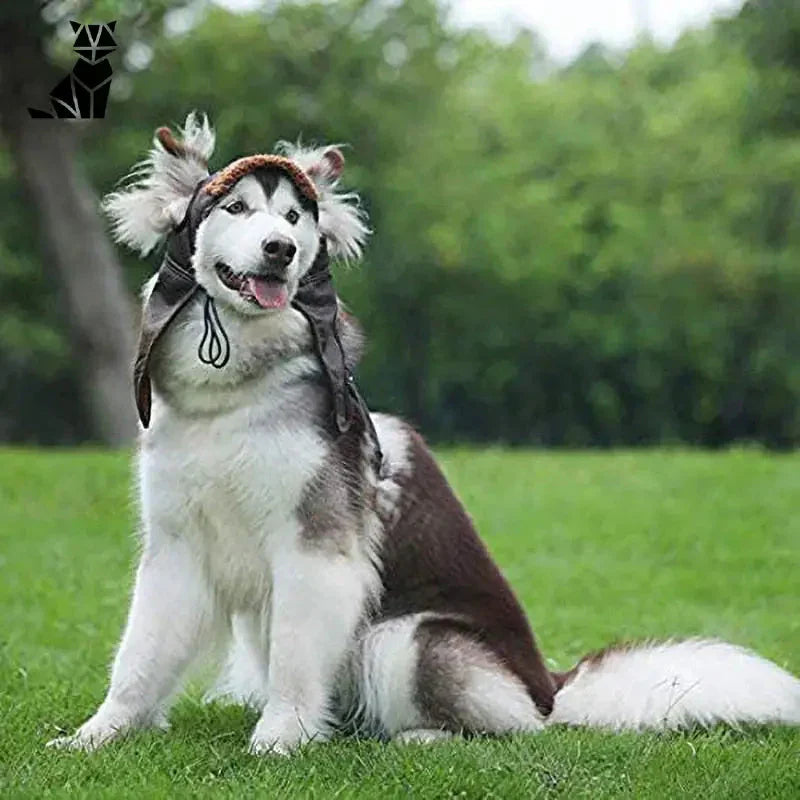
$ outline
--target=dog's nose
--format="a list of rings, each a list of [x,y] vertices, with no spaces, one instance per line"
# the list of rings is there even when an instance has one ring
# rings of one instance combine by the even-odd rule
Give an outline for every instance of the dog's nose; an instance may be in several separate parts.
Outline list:
[[[262,243],[262,249],[269,267],[281,270],[285,269],[294,257],[297,249],[294,243],[287,238],[276,236],[265,239]]]

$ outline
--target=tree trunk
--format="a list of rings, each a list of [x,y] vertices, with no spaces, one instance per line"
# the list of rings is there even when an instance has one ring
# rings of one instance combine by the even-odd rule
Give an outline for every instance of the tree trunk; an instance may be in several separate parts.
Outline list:
[[[122,271],[98,218],[96,197],[79,170],[75,157],[74,137],[69,124],[55,120],[29,120],[12,146],[20,176],[36,208],[53,268],[62,289],[76,364],[79,368],[96,435],[104,444],[119,445],[131,442],[136,430],[131,384],[131,367],[134,351],[134,316],[129,296],[124,285]]]
[[[136,416],[132,398],[131,367],[134,350],[135,319],[131,300],[124,284],[122,269],[105,234],[97,209],[97,198],[82,173],[76,158],[77,126],[88,124],[55,119],[29,119],[26,106],[48,108],[49,73],[37,33],[41,32],[41,25],[21,14],[16,18],[1,20],[0,31],[0,124],[24,187],[36,211],[52,274],[61,288],[74,355],[97,438],[107,444],[116,446],[129,443],[136,434]]]

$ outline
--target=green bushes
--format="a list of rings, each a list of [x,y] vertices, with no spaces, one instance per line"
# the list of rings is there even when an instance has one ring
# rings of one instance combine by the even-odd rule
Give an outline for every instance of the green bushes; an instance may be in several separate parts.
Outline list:
[[[395,350],[386,361],[382,348],[372,350],[363,369],[365,389],[373,405],[401,410],[443,440],[498,440],[518,444],[601,446],[689,442],[714,447],[736,440],[755,440],[774,447],[788,447],[800,437],[800,366],[793,356],[800,347],[800,273],[767,265],[736,282],[719,264],[687,263],[659,272],[630,271],[606,274],[591,282],[567,275],[549,282],[534,278],[503,282],[475,273],[429,283],[431,303],[427,308],[389,310],[371,319],[371,328],[386,329],[387,339],[395,335]]]

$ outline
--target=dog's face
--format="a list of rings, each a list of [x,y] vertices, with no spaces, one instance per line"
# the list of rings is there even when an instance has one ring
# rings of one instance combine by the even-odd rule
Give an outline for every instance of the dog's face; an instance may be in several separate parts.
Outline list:
[[[301,278],[309,271],[318,253],[320,234],[316,205],[300,194],[290,179],[276,170],[260,170],[240,179],[229,192],[217,202],[198,228],[193,265],[198,283],[213,297],[246,315],[272,313],[285,309],[293,298]]]

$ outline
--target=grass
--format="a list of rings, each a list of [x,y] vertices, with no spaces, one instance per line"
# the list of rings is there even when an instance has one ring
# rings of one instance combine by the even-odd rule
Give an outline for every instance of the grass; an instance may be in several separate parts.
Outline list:
[[[257,759],[243,752],[255,716],[237,708],[203,707],[194,692],[177,703],[170,734],[144,733],[93,755],[47,751],[43,744],[62,729],[73,730],[101,700],[106,682],[106,668],[123,622],[136,550],[127,455],[96,452],[0,451],[0,797],[175,797],[444,798],[620,797],[800,798],[800,731],[759,729],[671,735],[619,735],[554,728],[540,735],[403,748],[374,742],[345,741],[311,747],[291,760]],[[751,647],[800,673],[800,617],[797,597],[800,518],[797,512],[799,457],[740,450],[722,454],[666,451],[579,454],[452,450],[442,454],[446,470],[528,610],[540,643],[554,667],[567,668],[584,652],[618,638],[713,634]]]

